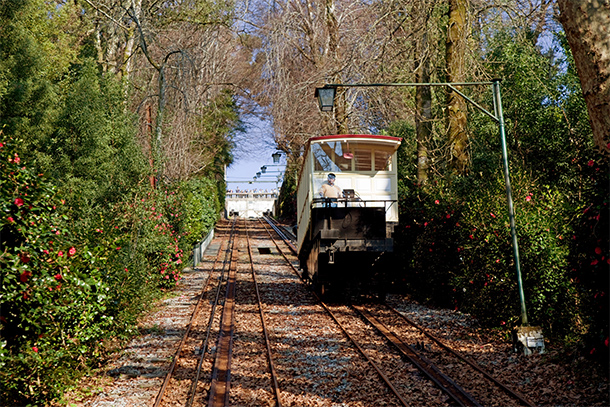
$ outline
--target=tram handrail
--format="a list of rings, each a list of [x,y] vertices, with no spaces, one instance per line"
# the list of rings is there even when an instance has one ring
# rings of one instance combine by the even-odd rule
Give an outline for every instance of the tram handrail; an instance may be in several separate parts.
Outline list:
[[[367,207],[367,203],[384,203],[384,207],[386,208],[386,212],[393,205],[399,201],[393,200],[383,199],[373,200],[369,199],[365,200],[366,199],[356,198],[313,198],[309,208],[311,209],[323,207],[336,207],[332,205],[336,205],[338,207],[354,207],[353,203],[361,207]],[[376,206],[369,206],[372,207],[378,207]],[[385,205],[389,202],[389,205]],[[347,205],[351,203],[353,205]]]

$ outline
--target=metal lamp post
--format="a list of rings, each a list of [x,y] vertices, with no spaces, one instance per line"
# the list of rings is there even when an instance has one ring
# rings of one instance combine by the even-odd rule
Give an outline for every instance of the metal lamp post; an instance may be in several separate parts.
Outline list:
[[[447,87],[461,96],[485,114],[498,123],[501,142],[507,198],[512,240],[513,252],[516,270],[521,312],[521,321],[523,326],[528,326],[528,321],[522,279],[514,210],[511,190],[507,148],[501,96],[500,91],[500,79],[495,79],[489,82],[442,83],[390,83],[356,84],[326,84],[324,87],[315,89],[315,96],[318,100],[321,111],[327,112],[333,110],[335,93],[338,87],[396,87],[409,86],[413,87],[424,86]],[[491,113],[457,89],[456,86],[479,86],[481,85],[491,85],[493,94],[494,114]]]

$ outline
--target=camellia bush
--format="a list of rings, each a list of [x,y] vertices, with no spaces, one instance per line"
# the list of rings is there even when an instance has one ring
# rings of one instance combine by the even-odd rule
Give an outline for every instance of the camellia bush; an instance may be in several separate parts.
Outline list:
[[[102,340],[112,324],[112,317],[106,313],[110,287],[104,276],[103,258],[95,256],[100,252],[84,245],[70,230],[69,222],[62,209],[63,202],[57,195],[56,189],[42,176],[34,172],[23,162],[10,141],[4,139],[0,144],[0,207],[2,211],[0,225],[2,249],[0,255],[2,302],[2,330],[0,379],[4,401],[10,404],[30,399],[43,400],[53,397],[72,375],[71,371],[90,354],[97,354]]]
[[[522,278],[529,324],[542,326],[546,338],[599,361],[607,369],[610,251],[609,235],[610,159],[595,148],[584,101],[565,38],[558,34],[556,45],[562,48],[556,59],[550,59],[516,29],[495,36],[490,45],[491,77],[502,77],[503,102],[509,164]],[[447,163],[443,125],[438,122],[429,142],[429,179],[417,181],[417,145],[413,129],[403,123],[396,123],[387,130],[389,134],[403,136],[403,143],[399,151],[399,188],[400,224],[396,234],[396,250],[402,274],[396,279],[409,294],[421,301],[470,313],[486,327],[500,330],[508,335],[513,327],[522,323],[502,158],[497,125],[473,108],[468,115],[470,165],[466,173],[453,173]],[[484,105],[491,106],[491,93],[478,95]]]
[[[58,397],[66,386],[81,372],[106,352],[108,341],[130,337],[139,314],[163,290],[177,286],[194,241],[200,240],[218,218],[220,203],[213,182],[195,180],[190,186],[180,185],[173,188],[137,191],[103,210],[85,222],[75,223],[70,216],[72,212],[69,203],[62,199],[61,192],[50,180],[32,170],[22,159],[14,141],[4,136],[0,142],[0,236],[2,247],[0,254],[1,284],[1,303],[0,382],[4,402],[17,405],[44,404]]]

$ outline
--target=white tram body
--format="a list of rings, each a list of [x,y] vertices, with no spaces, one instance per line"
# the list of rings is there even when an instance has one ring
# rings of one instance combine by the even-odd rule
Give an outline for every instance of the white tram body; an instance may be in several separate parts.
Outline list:
[[[298,255],[305,275],[321,288],[345,277],[343,270],[350,263],[374,262],[381,254],[393,251],[393,230],[398,221],[397,188],[397,163],[396,154],[401,142],[400,138],[381,135],[330,135],[310,138],[305,146],[304,160],[299,176],[297,200],[298,244]],[[323,198],[319,192],[329,173],[336,175],[335,184],[343,190],[343,197],[331,200]]]

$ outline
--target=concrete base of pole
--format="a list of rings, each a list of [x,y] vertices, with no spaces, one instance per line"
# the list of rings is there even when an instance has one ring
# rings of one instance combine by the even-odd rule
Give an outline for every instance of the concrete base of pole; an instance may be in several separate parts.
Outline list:
[[[516,327],[513,331],[513,347],[515,352],[523,352],[525,356],[535,353],[541,354],[545,352],[544,339],[541,327],[528,327]]]

